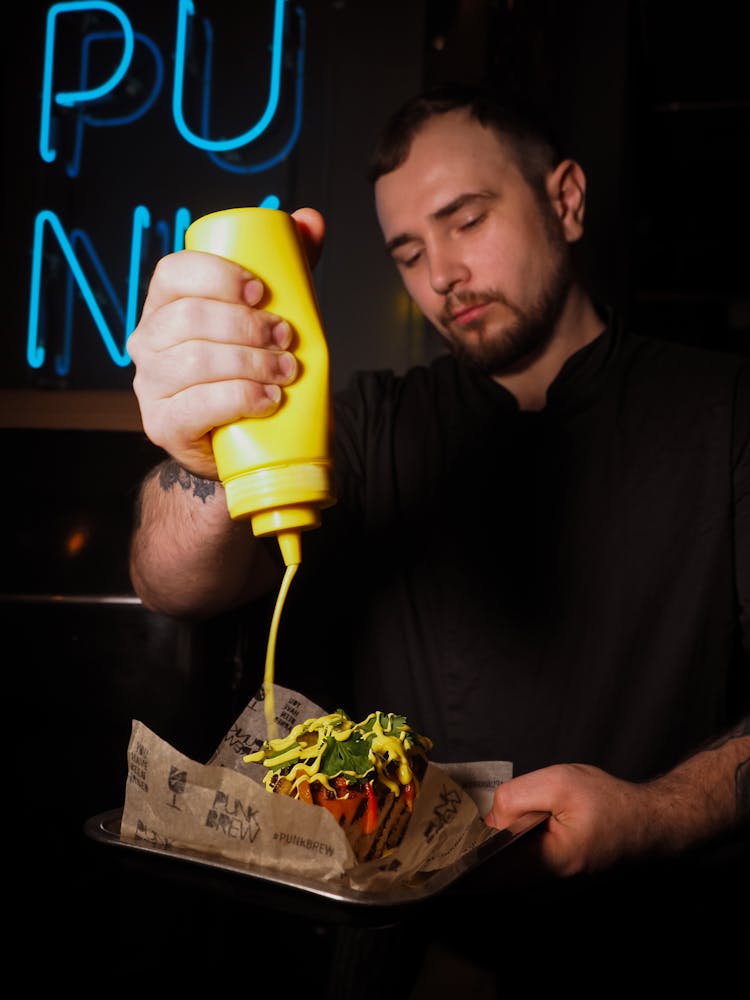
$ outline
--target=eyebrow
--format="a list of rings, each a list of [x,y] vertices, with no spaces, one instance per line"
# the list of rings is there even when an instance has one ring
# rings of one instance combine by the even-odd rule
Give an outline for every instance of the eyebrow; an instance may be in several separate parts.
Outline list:
[[[468,204],[480,201],[488,201],[495,197],[494,192],[486,190],[475,192],[469,192],[460,195],[430,215],[430,220],[437,221],[450,217]],[[386,242],[386,251],[390,253],[407,243],[418,240],[418,236],[405,231]]]

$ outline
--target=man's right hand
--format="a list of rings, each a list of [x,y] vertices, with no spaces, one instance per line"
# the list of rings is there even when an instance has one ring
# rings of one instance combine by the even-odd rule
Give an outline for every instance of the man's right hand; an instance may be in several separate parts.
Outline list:
[[[281,387],[290,384],[297,375],[297,361],[289,350],[294,334],[285,320],[262,309],[265,287],[246,269],[215,255],[185,250],[163,257],[153,275],[139,323],[127,343],[136,371],[133,386],[140,408],[143,427],[148,437],[190,472],[207,479],[219,478],[209,438],[212,428],[246,417],[259,417],[274,411],[281,398]],[[325,232],[322,216],[310,208],[293,213],[312,264],[317,261]]]

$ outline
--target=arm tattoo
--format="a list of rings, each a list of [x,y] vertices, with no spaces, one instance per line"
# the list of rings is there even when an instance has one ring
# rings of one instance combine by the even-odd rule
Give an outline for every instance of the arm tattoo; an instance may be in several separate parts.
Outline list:
[[[750,823],[750,756],[739,762],[735,770],[735,795],[737,815],[743,822]],[[708,744],[707,749],[717,749],[732,740],[741,738],[750,735],[750,716],[744,716],[732,728],[717,739]]]
[[[164,463],[159,467],[159,484],[162,491],[167,492],[177,485],[184,491],[192,489],[193,496],[199,497],[204,504],[207,497],[215,495],[217,485],[215,481],[204,479],[193,474],[181,466],[175,461],[171,460]]]
[[[736,792],[737,810],[739,818],[750,825],[750,759],[746,759],[738,765],[735,774],[735,786]]]

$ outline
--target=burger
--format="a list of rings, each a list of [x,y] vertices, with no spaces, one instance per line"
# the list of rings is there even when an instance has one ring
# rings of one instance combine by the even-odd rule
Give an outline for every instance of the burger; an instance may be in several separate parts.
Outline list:
[[[244,756],[243,761],[261,763],[267,769],[262,782],[271,793],[286,795],[328,810],[344,830],[359,862],[385,856],[400,844],[405,834],[428,762],[428,754],[433,745],[431,740],[414,732],[403,716],[375,711],[356,724],[345,711],[340,709],[330,714],[308,720],[295,726],[286,737],[264,741],[259,751]]]

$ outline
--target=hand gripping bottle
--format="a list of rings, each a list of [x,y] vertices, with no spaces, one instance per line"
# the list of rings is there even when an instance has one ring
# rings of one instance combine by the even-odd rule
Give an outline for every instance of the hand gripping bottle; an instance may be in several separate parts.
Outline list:
[[[295,333],[291,348],[299,362],[296,382],[284,389],[279,409],[267,416],[243,419],[212,431],[212,444],[219,475],[224,486],[230,516],[235,519],[249,518],[255,536],[276,535],[287,567],[301,562],[301,532],[320,525],[320,510],[335,503],[331,482],[331,434],[332,424],[328,351],[307,258],[293,218],[283,211],[265,208],[236,208],[210,214],[196,220],[186,231],[185,248],[213,253],[243,265],[263,282],[266,293],[259,306],[287,320]]]

